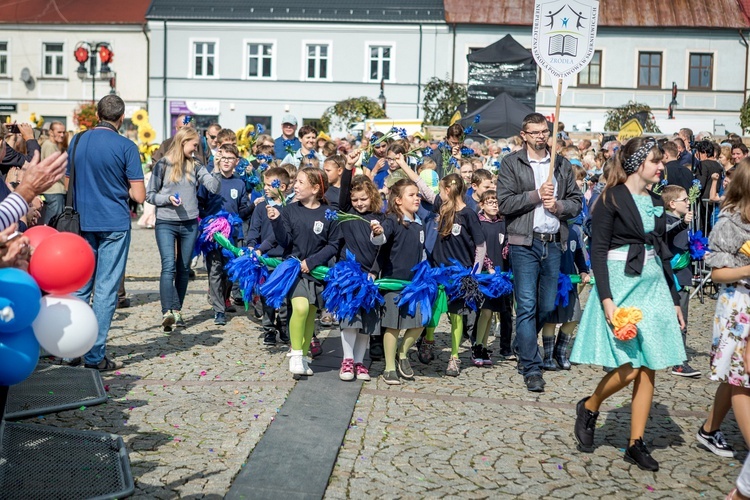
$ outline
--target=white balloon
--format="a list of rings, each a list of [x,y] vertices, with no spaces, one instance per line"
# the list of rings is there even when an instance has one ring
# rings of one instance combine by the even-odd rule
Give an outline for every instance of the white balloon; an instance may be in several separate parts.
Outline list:
[[[88,303],[70,295],[48,295],[41,298],[41,309],[32,325],[35,337],[41,346],[52,355],[63,358],[72,358],[82,356],[89,351],[96,341],[98,334],[98,323],[95,315]]]

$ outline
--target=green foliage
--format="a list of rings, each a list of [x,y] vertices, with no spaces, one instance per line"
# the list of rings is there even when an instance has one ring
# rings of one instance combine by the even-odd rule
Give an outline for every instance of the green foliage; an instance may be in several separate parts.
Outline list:
[[[740,123],[742,130],[742,134],[744,135],[750,127],[750,98],[749,97],[740,110]]]
[[[662,133],[656,124],[649,105],[630,101],[628,103],[610,110],[606,114],[606,119],[604,127],[606,131],[617,132],[627,120],[637,113],[641,112],[645,112],[647,116],[643,132]]]
[[[465,102],[467,98],[467,86],[434,77],[423,87],[424,93],[423,101],[424,121],[426,125],[434,125],[445,126],[449,125],[450,120],[458,106]]]
[[[332,127],[337,128],[342,127],[348,129],[357,123],[369,119],[387,118],[386,114],[378,102],[367,97],[360,97],[356,98],[350,98],[339,102],[328,108],[322,116],[320,122],[322,131],[329,131]]]

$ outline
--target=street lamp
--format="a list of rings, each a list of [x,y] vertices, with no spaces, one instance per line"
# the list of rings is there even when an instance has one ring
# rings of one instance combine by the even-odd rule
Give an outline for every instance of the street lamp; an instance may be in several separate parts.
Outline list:
[[[384,112],[386,111],[386,105],[387,103],[386,98],[384,94],[384,79],[381,79],[380,86],[380,94],[378,97],[378,101],[380,105]]]
[[[672,89],[672,99],[668,107],[668,119],[674,119],[674,107],[678,105],[676,98],[678,91],[677,86],[675,82],[673,82]]]
[[[99,75],[102,80],[109,80],[113,75],[109,65],[113,60],[113,52],[109,43],[105,42],[88,42],[82,41],[77,44],[74,52],[74,56],[79,65],[77,69],[77,75],[81,80],[85,80],[87,74],[91,76],[92,82],[92,101],[96,103],[95,94],[96,72],[96,58],[98,54],[101,61],[101,66]],[[89,62],[89,68],[84,64]]]

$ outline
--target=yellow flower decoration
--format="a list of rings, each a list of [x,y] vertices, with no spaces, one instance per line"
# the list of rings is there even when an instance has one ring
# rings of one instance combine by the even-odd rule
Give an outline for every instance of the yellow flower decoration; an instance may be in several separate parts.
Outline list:
[[[138,135],[139,141],[143,143],[148,144],[152,143],[156,139],[156,134],[154,130],[149,126],[143,126],[138,128]]]
[[[629,324],[635,324],[641,321],[643,317],[641,310],[635,307],[620,307],[615,310],[612,319],[612,323],[615,329],[620,329]]]
[[[740,252],[745,255],[749,257],[750,257],[750,241],[746,241],[742,246],[740,249]]]
[[[37,118],[35,113],[32,113],[30,116],[30,121],[32,122],[36,122]]]
[[[144,109],[137,109],[133,114],[131,118],[131,122],[138,127],[148,124],[149,117],[148,116],[148,112]]]

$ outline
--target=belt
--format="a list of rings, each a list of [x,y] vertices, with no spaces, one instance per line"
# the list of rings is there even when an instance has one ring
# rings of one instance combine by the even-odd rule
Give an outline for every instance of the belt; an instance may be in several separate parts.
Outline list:
[[[626,261],[628,256],[628,250],[616,250],[609,250],[607,256],[608,260],[622,261]],[[645,262],[656,257],[656,253],[654,249],[648,249],[645,253]]]
[[[533,238],[537,239],[543,242],[560,242],[560,237],[559,233],[543,233],[533,232]]]

